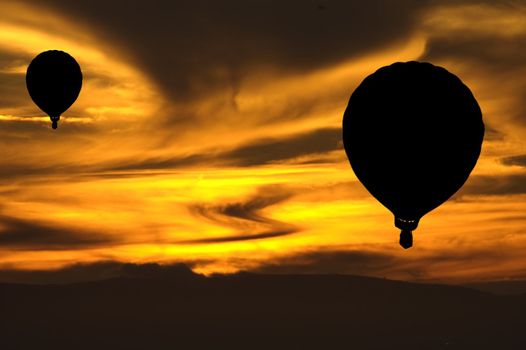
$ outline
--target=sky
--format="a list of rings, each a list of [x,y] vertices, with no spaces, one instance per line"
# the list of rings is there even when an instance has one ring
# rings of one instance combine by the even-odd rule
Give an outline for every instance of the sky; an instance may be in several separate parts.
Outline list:
[[[523,1],[419,0],[321,1],[223,0],[162,1],[158,0],[24,1],[0,1],[0,269],[49,270],[71,265],[109,261],[138,263],[184,263],[200,274],[231,273],[243,270],[278,273],[322,273],[355,274],[415,281],[467,282],[526,278],[526,7]],[[447,68],[469,86],[481,107],[486,128],[482,154],[468,182],[453,198],[424,217],[414,234],[415,246],[407,251],[398,246],[399,232],[394,226],[392,214],[368,194],[356,178],[346,158],[341,141],[341,121],[351,93],[365,77],[391,62],[423,60]],[[25,86],[25,71],[34,56],[49,49],[65,50],[77,59],[84,73],[83,89],[76,103],[62,116],[58,129],[52,131],[48,117],[32,103]]]

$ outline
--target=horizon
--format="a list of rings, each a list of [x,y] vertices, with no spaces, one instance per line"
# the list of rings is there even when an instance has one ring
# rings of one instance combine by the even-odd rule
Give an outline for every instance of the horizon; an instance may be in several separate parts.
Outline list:
[[[178,283],[188,283],[192,284],[195,279],[214,280],[233,277],[253,276],[262,281],[268,278],[290,277],[294,280],[301,280],[313,282],[317,279],[324,277],[352,281],[385,281],[386,285],[393,283],[406,283],[416,285],[428,285],[438,287],[451,287],[466,288],[503,297],[526,295],[526,279],[509,279],[482,281],[468,281],[414,280],[405,280],[391,279],[384,277],[355,274],[345,274],[329,271],[321,271],[314,265],[295,266],[285,265],[266,266],[255,270],[240,270],[234,273],[223,273],[201,274],[194,271],[193,266],[183,263],[160,264],[155,262],[139,264],[127,262],[109,261],[99,261],[92,263],[76,263],[53,269],[28,270],[14,269],[0,269],[0,284],[3,288],[13,285],[38,285],[52,287],[59,285],[79,285],[97,283],[101,285],[116,280],[155,280]],[[271,283],[267,287],[272,288]]]

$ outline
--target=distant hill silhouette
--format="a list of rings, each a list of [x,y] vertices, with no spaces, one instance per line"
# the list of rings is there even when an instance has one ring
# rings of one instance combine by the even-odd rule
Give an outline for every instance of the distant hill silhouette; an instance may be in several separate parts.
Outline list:
[[[526,280],[511,280],[509,281],[496,281],[476,283],[465,284],[464,286],[499,295],[517,295],[524,294],[526,297]]]
[[[526,296],[500,296],[462,287],[439,285],[417,284],[365,277],[329,275],[262,275],[246,273],[209,277],[198,276],[180,264],[174,267],[120,265],[121,277],[81,283],[37,285],[0,283],[0,344],[3,349],[331,349],[526,349],[525,316]]]

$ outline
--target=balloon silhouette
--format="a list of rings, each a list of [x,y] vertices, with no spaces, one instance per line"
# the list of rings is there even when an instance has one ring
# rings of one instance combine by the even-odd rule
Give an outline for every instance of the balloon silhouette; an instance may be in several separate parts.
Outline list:
[[[29,94],[36,105],[50,117],[53,129],[57,128],[60,117],[76,100],[80,92],[82,85],[82,73],[79,65],[73,57],[62,51],[53,50],[41,53],[33,59],[27,70],[26,79],[26,83]]]
[[[373,196],[394,214],[396,227],[401,229],[400,245],[406,249],[413,245],[412,231],[416,229],[422,216],[439,206],[459,190],[468,178],[479,157],[484,134],[484,126],[480,107],[468,87],[457,77],[443,68],[421,62],[405,62],[383,67],[365,79],[352,94],[343,119],[343,138],[345,150],[356,176]]]

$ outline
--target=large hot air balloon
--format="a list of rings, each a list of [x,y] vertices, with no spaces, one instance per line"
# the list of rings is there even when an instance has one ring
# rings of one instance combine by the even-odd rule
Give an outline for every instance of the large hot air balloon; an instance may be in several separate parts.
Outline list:
[[[53,129],[57,129],[57,124],[61,116],[76,100],[80,92],[82,85],[82,73],[79,65],[73,57],[62,51],[52,50],[41,53],[33,59],[27,70],[26,79],[27,88],[30,95],[35,104],[43,111],[48,114],[52,122]]]
[[[459,190],[468,178],[479,157],[484,134],[484,126],[480,107],[468,87],[457,77],[443,68],[421,62],[405,62],[383,67],[365,79],[352,94],[343,119],[343,137],[345,150],[356,176],[373,196],[394,214],[396,227],[401,229],[400,244],[407,249],[413,245],[412,231],[416,229],[422,216],[439,206]]]

